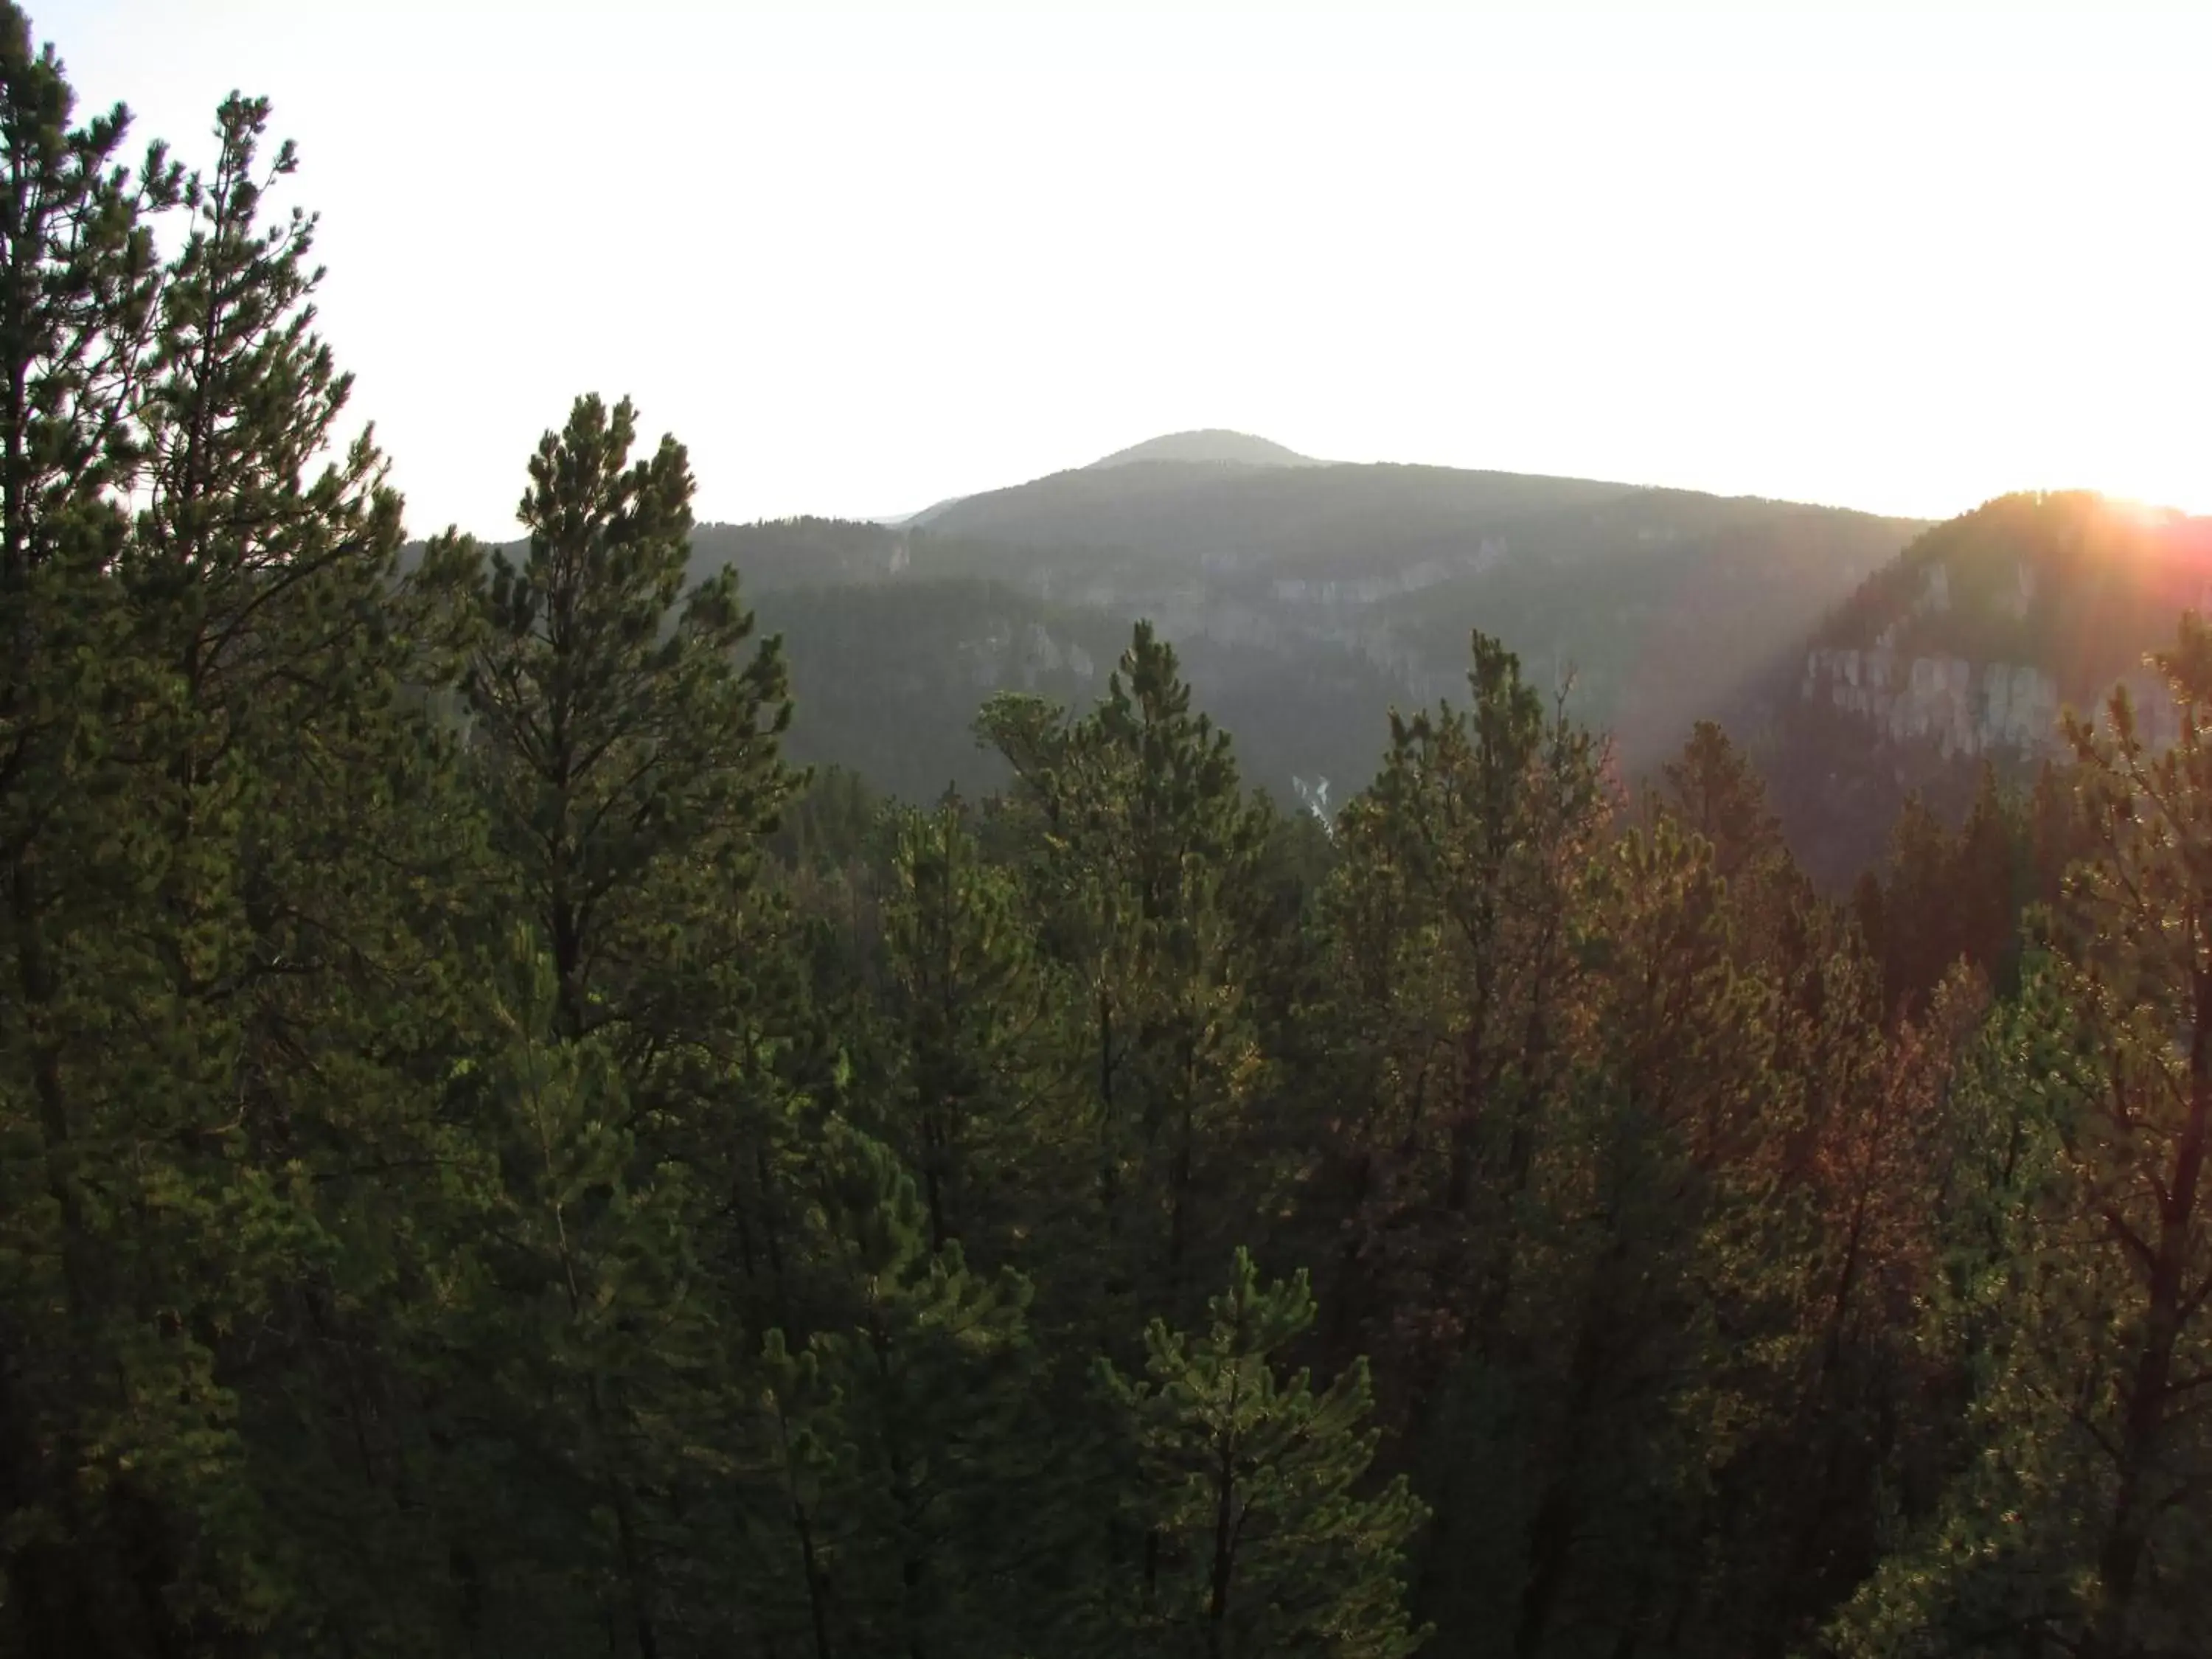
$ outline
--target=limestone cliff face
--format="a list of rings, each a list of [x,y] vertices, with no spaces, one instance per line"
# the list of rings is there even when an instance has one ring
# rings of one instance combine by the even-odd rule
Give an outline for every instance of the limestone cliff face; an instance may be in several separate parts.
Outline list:
[[[1893,740],[1932,739],[1947,757],[2003,752],[2027,758],[2057,750],[2062,697],[2053,676],[2031,665],[2001,662],[1978,665],[1962,657],[1934,654],[1902,659],[1893,649],[1816,648],[1808,654],[1801,695],[1864,718]]]
[[[1800,696],[1861,718],[1889,741],[1926,740],[1947,758],[1984,757],[2033,760],[2063,753],[2062,713],[2069,706],[2102,719],[2113,689],[2127,690],[2141,730],[2155,747],[2178,738],[2178,718],[2163,684],[2145,667],[2113,668],[2141,655],[2147,642],[2100,641],[2068,653],[2075,672],[2067,685],[2048,667],[2033,662],[1929,649],[1952,637],[2019,636],[2045,584],[2033,562],[2021,557],[2004,573],[1975,572],[1982,617],[1953,617],[1953,573],[1948,561],[1936,560],[1923,566],[1913,600],[1864,646],[1820,645],[1807,652]]]
[[[2062,723],[2068,711],[2103,722],[2114,689],[2126,690],[2138,732],[2155,749],[2178,738],[2179,713],[2147,656],[2172,647],[2179,614],[2212,602],[2212,522],[2073,492],[2004,495],[1923,533],[1891,564],[1869,579],[1768,676],[1741,719],[1776,810],[1808,872],[1838,891],[1882,856],[1900,809],[1911,798],[1954,822],[1966,811],[1985,764],[2011,787],[2027,787],[2042,763],[2067,757]]]
[[[986,619],[979,632],[962,642],[959,648],[970,682],[981,691],[1017,689],[1034,691],[1047,676],[1069,676],[1086,684],[1096,678],[1096,663],[1091,653],[1074,641],[1060,639],[1041,622],[1014,622],[997,617]]]

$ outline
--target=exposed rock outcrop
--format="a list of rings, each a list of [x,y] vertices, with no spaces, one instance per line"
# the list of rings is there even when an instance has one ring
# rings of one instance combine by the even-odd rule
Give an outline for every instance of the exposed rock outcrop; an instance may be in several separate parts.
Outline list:
[[[1973,756],[2002,750],[2025,758],[2056,750],[2059,741],[2060,693],[2053,677],[2033,665],[1999,662],[1977,665],[1962,657],[1938,654],[1902,659],[1889,647],[1865,648],[1819,648],[1808,653],[1801,694],[1866,719],[1894,739],[1932,739],[1946,756]]]

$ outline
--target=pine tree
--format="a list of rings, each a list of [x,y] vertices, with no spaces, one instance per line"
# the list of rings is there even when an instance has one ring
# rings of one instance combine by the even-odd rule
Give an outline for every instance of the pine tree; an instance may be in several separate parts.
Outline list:
[[[219,1373],[237,1395],[266,1520],[259,1549],[283,1562],[288,1604],[276,1626],[296,1645],[342,1629],[406,1631],[414,1603],[391,1592],[441,1563],[446,1547],[416,1495],[424,1426],[409,1401],[407,1282],[453,1218],[430,1189],[407,1178],[453,1151],[431,1080],[459,1046],[465,1002],[447,953],[475,842],[443,734],[423,694],[451,672],[434,612],[398,574],[401,507],[369,433],[326,462],[351,387],[315,331],[313,216],[270,213],[270,192],[296,168],[289,144],[266,155],[267,103],[234,96],[217,112],[214,165],[185,184],[190,231],[164,276],[143,407],[144,501],[116,568],[130,607],[132,651],[175,687],[138,760],[138,794],[158,823],[162,876],[138,923],[163,964],[164,1097],[231,1185],[261,1207],[253,1339],[218,1349]],[[221,1224],[202,1245],[235,1248]]]
[[[847,1651],[897,1651],[911,1656],[1016,1654],[1051,1631],[1054,1487],[1060,1479],[1036,1414],[1038,1372],[1024,1326],[1029,1286],[1009,1271],[988,1279],[969,1270],[957,1242],[931,1249],[926,1205],[888,1147],[834,1123],[821,1146],[816,1217],[825,1252],[842,1269],[851,1294],[850,1322],[815,1339],[823,1372],[838,1388],[849,1455],[837,1504],[842,1522],[837,1595]]]
[[[957,1238],[981,1261],[1009,1258],[1018,1186],[1040,1179],[1053,1146],[1024,1115],[1039,1116],[1050,1095],[1039,1070],[1048,996],[1017,884],[1009,872],[986,864],[958,802],[927,814],[908,811],[899,816],[884,934],[903,1063],[890,1127],[921,1182],[933,1249]]]
[[[1817,908],[1810,884],[1792,859],[1778,819],[1769,809],[1766,788],[1747,758],[1717,724],[1700,721],[1678,758],[1665,767],[1657,812],[1673,817],[1712,847],[1715,872],[1726,884],[1733,951],[1742,966],[1802,972],[1811,949],[1811,917]]]
[[[1881,888],[1881,935],[1886,1002],[1893,1012],[1913,1013],[1959,957],[1960,933],[1952,883],[1959,862],[1956,838],[1919,797],[1909,799],[1894,829]]]
[[[1924,1533],[1884,1565],[1838,1624],[1835,1645],[1847,1653],[2008,1653],[2052,1650],[2120,1659],[2199,1651],[2212,1638],[2203,1518],[2212,1450],[2197,1396],[2212,1367],[2212,1225],[2204,1163],[2212,1146],[2212,634],[2192,615],[2162,664],[2176,699],[2180,740],[2163,755],[2150,752],[2124,691],[2115,696],[2103,727],[2072,721],[2081,823],[2095,850],[2071,875],[2048,970],[2031,975],[2009,1070],[2030,1105],[1988,1115],[2003,1138],[1980,1155],[2002,1172],[1973,1210],[1959,1324],[1972,1340],[1977,1388],[1971,1425],[1975,1456]]]
[[[1772,863],[1784,851],[1779,823],[1767,807],[1764,787],[1744,756],[1717,722],[1698,721],[1680,756],[1662,769],[1672,811],[1712,848],[1715,872],[1723,880],[1732,882]]]
[[[1975,797],[1958,839],[1953,903],[1959,953],[2004,994],[2017,990],[2022,948],[2021,918],[2028,900],[2029,831],[2020,801],[2002,783],[1993,765],[1983,764]]]
[[[2212,629],[2193,614],[2184,618],[2175,649],[2160,659],[2179,714],[2180,741],[2154,758],[2137,729],[2125,691],[2115,694],[2105,732],[2076,720],[2069,726],[2096,851],[2079,869],[2067,903],[2069,989],[2102,1063],[2095,1083],[2081,1091],[2065,1150],[2075,1198],[2099,1240],[2071,1290],[2108,1285],[2095,1314],[2075,1328],[2087,1341],[2073,1364],[2092,1470],[2081,1510],[2083,1563],[2094,1575],[2081,1617],[2081,1651],[2096,1659],[2190,1650],[2212,1641],[2212,1599],[2204,1595],[2204,1492],[2212,1477],[2212,1445],[2194,1395],[2212,1368],[2212,1185],[2204,1166],[2212,1149]]]
[[[1128,1417],[1141,1471],[1133,1504],[1146,1539],[1127,1613],[1137,1651],[1227,1659],[1268,1653],[1390,1656],[1413,1652],[1424,1635],[1411,1629],[1403,1607],[1403,1549],[1422,1523],[1423,1511],[1400,1476],[1370,1497],[1358,1492],[1376,1452],[1376,1432],[1364,1426],[1373,1401],[1364,1360],[1316,1394],[1306,1372],[1279,1376],[1276,1357],[1313,1324],[1315,1308],[1304,1276],[1262,1288],[1249,1254],[1239,1249],[1226,1291],[1212,1298],[1206,1332],[1189,1337],[1156,1320],[1147,1332],[1145,1380],[1131,1380],[1102,1361],[1104,1386]]]
[[[496,550],[477,599],[483,632],[467,676],[470,711],[479,731],[496,848],[550,947],[559,979],[559,1029],[571,1040],[607,1026],[637,1048],[684,1029],[705,941],[678,925],[686,907],[712,904],[748,884],[790,783],[775,741],[790,719],[780,645],[773,637],[740,664],[754,620],[738,602],[735,568],[685,589],[692,480],[683,447],[666,438],[649,459],[631,463],[635,410],[580,398],[563,431],[546,434],[530,463],[532,486],[519,511],[530,540],[520,562]],[[451,537],[441,553],[465,552]]]
[[[1051,1408],[1025,1319],[1029,1288],[1011,1271],[988,1278],[969,1269],[957,1243],[932,1250],[925,1207],[912,1176],[884,1144],[833,1117],[815,1144],[805,1243],[830,1291],[815,1331],[768,1330],[737,1413],[744,1433],[729,1472],[740,1514],[746,1571],[734,1624],[761,1652],[1017,1655],[1043,1650],[1092,1624],[1098,1517],[1091,1457]]]
[[[131,842],[122,769],[111,756],[125,698],[139,689],[121,643],[121,610],[104,570],[125,532],[121,496],[137,477],[133,404],[142,380],[158,281],[149,218],[173,197],[177,177],[156,150],[135,180],[119,165],[129,119],[123,109],[74,126],[75,96],[52,49],[35,52],[27,20],[12,3],[0,9],[0,204],[7,231],[0,245],[0,876],[6,882],[4,960],[0,960],[0,1122],[32,1155],[8,1159],[0,1204],[0,1413],[9,1425],[0,1473],[7,1589],[1,1617],[27,1652],[139,1650],[145,1603],[118,1597],[128,1571],[96,1419],[112,1400],[108,1217],[94,1197],[104,1173],[104,1079],[83,1075],[101,1020],[88,979],[121,971],[88,961],[84,943],[150,879],[143,849]]]
[[[1490,1340],[1511,1290],[1510,1212],[1528,1188],[1543,1138],[1542,1107],[1570,1048],[1578,975],[1579,893],[1607,809],[1595,740],[1522,680],[1518,661],[1497,641],[1475,635],[1469,707],[1391,717],[1391,746],[1376,785],[1348,806],[1339,824],[1342,860],[1323,896],[1328,988],[1314,1016],[1331,1023],[1346,1073],[1332,1088],[1358,1115],[1340,1115],[1334,1133],[1357,1229],[1347,1293],[1358,1305],[1398,1309],[1395,1328],[1371,1333],[1411,1389],[1421,1394],[1459,1352]]]
[[[493,1133],[473,1174],[483,1185],[477,1237],[461,1243],[444,1274],[465,1310],[450,1333],[471,1363],[436,1377],[447,1420],[473,1425],[465,1458],[445,1479],[495,1471],[494,1490],[458,1494],[463,1512],[477,1519],[470,1577],[484,1585],[478,1638],[556,1644],[586,1628],[650,1655],[668,1621],[658,1563],[671,1521],[651,1505],[681,1471],[657,1424],[701,1387],[694,1373],[713,1361],[708,1312],[696,1303],[686,1235],[692,1212],[685,1170],[640,1147],[616,1046],[605,1033],[574,1040],[562,1034],[558,971],[533,928],[518,922],[498,977],[499,1045],[459,1078],[455,1102]]]
[[[296,167],[258,99],[224,101],[206,168],[124,164],[125,112],[79,121],[62,65],[0,0],[0,1654],[667,1655],[1407,1654],[2161,1659],[2212,1650],[2212,629],[2191,618],[2168,656],[2180,741],[2148,744],[2123,696],[2022,804],[1990,768],[1957,833],[1916,802],[1848,906],[1822,900],[1795,866],[1749,759],[1710,722],[1623,813],[1603,744],[1478,634],[1466,703],[1393,718],[1376,781],[1330,823],[1270,810],[1149,624],[1086,710],[1002,696],[979,722],[1012,777],[981,810],[884,811],[855,775],[786,771],[783,657],[692,545],[689,462],[672,440],[637,459],[635,411],[584,398],[532,456],[519,553],[448,534],[404,562],[400,506],[370,434],[337,447],[351,386],[317,331],[314,217],[284,205]],[[1203,1267],[1243,1243],[1227,1291],[1204,1304]],[[1263,1288],[1250,1249],[1299,1269]]]
[[[466,843],[418,693],[440,671],[393,575],[399,510],[366,434],[332,467],[320,459],[349,388],[313,332],[311,218],[264,223],[266,188],[293,171],[289,149],[259,162],[266,105],[234,96],[218,112],[212,169],[186,176],[156,146],[137,180],[113,166],[122,113],[70,133],[68,87],[10,7],[5,15],[16,274],[5,590],[21,677],[6,690],[18,796],[8,800],[15,964],[41,1033],[27,1049],[44,1128],[76,1175],[53,1194],[76,1289],[78,1339],[54,1345],[78,1423],[54,1443],[99,1444],[79,1470],[103,1495],[58,1527],[10,1529],[66,1550],[17,1606],[51,1640],[124,1652],[254,1626],[304,1646],[330,1617],[403,1629],[414,1611],[386,1592],[422,1571],[424,1540],[392,1475],[403,1458],[386,1339],[364,1310],[397,1281],[393,1237],[420,1236],[415,1199],[388,1177],[435,1156],[434,1096],[422,1080],[453,1038],[432,889]],[[157,267],[146,217],[176,205],[191,215],[180,247]],[[112,1554],[110,1516],[128,1511],[128,1559]]]
[[[833,1659],[840,1646],[835,1603],[835,1571],[839,1540],[830,1511],[841,1470],[849,1471],[855,1455],[843,1431],[841,1400],[823,1370],[821,1353],[811,1345],[793,1349],[781,1328],[765,1332],[751,1407],[744,1422],[763,1449],[731,1471],[757,1490],[765,1485],[769,1500],[744,1502],[746,1584],[738,1618],[738,1630],[763,1656],[789,1650]]]
[[[1095,1198],[1107,1301],[1153,1309],[1190,1300],[1194,1286],[1189,1266],[1201,1247],[1224,1247],[1242,1231],[1243,1215],[1227,1188],[1232,1148],[1243,1143],[1266,1065],[1248,995],[1258,967],[1266,905],[1258,866],[1268,823],[1265,811],[1243,793],[1228,740],[1193,704],[1172,648],[1140,623],[1098,708],[1075,723],[1024,699],[999,699],[987,708],[980,726],[1016,771],[1006,825],[1023,847],[1025,880],[1042,917],[1042,946],[1073,981],[1097,1152]],[[1128,1328],[1116,1313],[1101,1313],[1107,1328]]]
[[[628,1181],[683,1206],[685,1247],[720,1275],[732,1269],[732,1201],[786,1126],[788,1097],[762,1057],[787,1039],[779,1025],[775,919],[757,881],[763,842],[791,786],[776,742],[789,717],[781,654],[773,639],[741,662],[753,621],[738,603],[734,570],[685,588],[692,482],[684,451],[671,439],[634,464],[635,412],[585,397],[537,449],[520,514],[531,536],[520,560],[494,553],[488,582],[473,575],[474,548],[450,534],[425,557],[441,581],[463,585],[476,632],[465,684],[495,862],[486,917],[518,913],[534,927],[553,975],[549,1032],[554,1042],[603,1056],[617,1092]],[[597,1467],[584,1501],[605,1507],[604,1617],[642,1659],[661,1650],[666,1617],[660,1534],[677,1524],[672,1461],[717,1395],[676,1363],[633,1373],[622,1344],[580,1349],[574,1383]],[[684,1272],[669,1270],[604,1278],[592,1318],[631,1334],[689,1325]],[[670,1224],[645,1211],[599,1200],[604,1259],[659,1261]],[[510,1171],[534,1152],[526,1141],[504,1154]],[[708,1346],[737,1352],[734,1330]]]

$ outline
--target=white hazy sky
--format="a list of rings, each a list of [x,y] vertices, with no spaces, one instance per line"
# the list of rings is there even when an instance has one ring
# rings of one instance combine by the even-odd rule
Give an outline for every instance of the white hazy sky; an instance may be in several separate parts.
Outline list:
[[[123,100],[195,158],[216,100],[233,87],[267,94],[303,155],[295,197],[323,212],[324,323],[409,496],[410,526],[508,533],[529,448],[581,390],[635,396],[649,433],[672,428],[691,447],[702,518],[888,514],[1059,469],[1164,430],[1228,425],[1317,454],[1598,477],[1945,516],[2008,488],[2080,486],[2212,511],[2212,8],[2136,4],[1343,6],[776,8],[658,0],[26,0],[90,102]]]

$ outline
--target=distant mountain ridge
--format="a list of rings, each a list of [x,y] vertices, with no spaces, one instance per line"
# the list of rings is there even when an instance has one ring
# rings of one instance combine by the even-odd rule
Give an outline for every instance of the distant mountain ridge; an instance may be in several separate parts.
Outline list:
[[[1222,428],[1206,428],[1164,434],[1120,450],[1092,462],[1085,470],[1093,471],[1144,462],[1168,462],[1198,465],[1273,467],[1309,467],[1331,465],[1259,436]]]
[[[1094,471],[1134,465],[1165,463],[1197,467],[1235,468],[1316,467],[1333,464],[1301,454],[1265,438],[1224,428],[1204,428],[1165,434],[1124,448],[1068,471]],[[971,497],[951,496],[905,516],[872,521],[892,527],[926,528]]]
[[[2061,708],[2095,711],[2117,683],[2130,687],[2154,741],[2173,718],[2142,658],[2171,642],[2180,611],[2212,611],[2212,521],[2063,491],[2005,495],[1939,526],[1825,507],[1586,480],[1407,465],[1314,463],[1248,434],[1175,434],[1030,483],[957,499],[899,523],[803,518],[695,530],[694,573],[736,563],[765,629],[785,634],[799,704],[791,740],[799,759],[850,766],[894,794],[988,789],[1000,773],[969,732],[974,712],[994,690],[1022,690],[1080,707],[1099,694],[1135,618],[1150,617],[1181,652],[1200,700],[1235,737],[1248,776],[1291,805],[1318,789],[1342,802],[1364,786],[1384,750],[1389,709],[1464,697],[1469,630],[1499,635],[1545,687],[1572,669],[1574,711],[1613,734],[1623,769],[1638,774],[1673,755],[1697,719],[1717,718],[1739,736],[1768,778],[1776,809],[1808,872],[1837,887],[1879,859],[1905,799],[1917,793],[1942,817],[1962,813],[1984,763],[2019,783],[2057,750]]]
[[[1249,777],[1289,800],[1300,778],[1342,801],[1366,783],[1387,745],[1388,710],[1464,697],[1470,630],[1502,636],[1547,688],[1573,672],[1573,709],[1616,733],[1622,764],[1635,771],[1670,756],[1695,720],[1728,707],[1925,526],[1842,510],[1584,480],[1411,465],[1315,463],[1249,434],[1171,434],[1083,466],[947,502],[902,523],[861,525],[810,518],[747,526],[702,526],[695,535],[695,569],[735,562],[768,626],[786,630],[801,696],[793,742],[807,758],[863,766],[886,789],[988,785],[966,720],[991,690],[1028,690],[1082,704],[1098,693],[1133,619],[1151,618],[1181,652],[1200,700],[1235,736]]]
[[[1624,760],[1633,768],[1669,752],[1695,718],[1714,711],[1897,553],[1923,524],[1836,509],[1586,480],[1408,465],[1243,466],[1135,459],[1109,468],[1079,468],[959,501],[931,519],[927,531],[991,556],[992,574],[1059,603],[1152,617],[1179,645],[1203,638],[1263,647],[1295,659],[1352,655],[1385,672],[1401,704],[1462,694],[1468,632],[1478,626],[1504,639],[1542,679],[1573,670],[1577,711],[1617,732]],[[1340,794],[1362,782],[1382,744],[1379,734],[1358,755],[1328,757]]]

